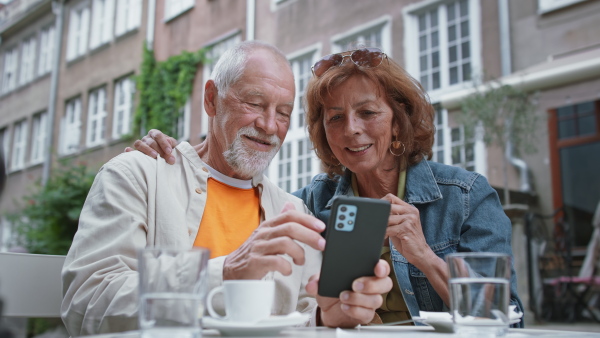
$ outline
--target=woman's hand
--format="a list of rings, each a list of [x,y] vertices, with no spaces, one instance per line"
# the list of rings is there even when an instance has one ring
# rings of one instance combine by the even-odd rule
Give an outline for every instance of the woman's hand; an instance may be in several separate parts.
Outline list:
[[[352,285],[352,291],[345,291],[340,294],[339,298],[334,298],[318,296],[318,286],[319,276],[317,275],[311,277],[306,287],[307,292],[316,298],[320,309],[320,318],[316,324],[331,327],[354,327],[359,324],[366,324],[370,322],[375,315],[375,310],[379,308],[383,301],[381,294],[391,291],[392,285],[392,281],[389,276],[390,272],[390,266],[386,261],[380,260],[375,267],[374,272],[376,276],[357,278]]]
[[[391,209],[386,234],[391,240],[395,248],[412,264],[418,265],[419,261],[434,254],[426,242],[421,225],[419,212],[417,208],[405,202],[393,194],[388,194],[382,199],[391,202]]]
[[[422,229],[419,212],[417,208],[403,201],[393,194],[387,194],[383,199],[391,202],[391,209],[386,234],[391,240],[394,247],[412,264],[424,273],[431,284],[438,294],[447,305],[449,305],[449,297],[448,282],[449,278],[447,265],[445,261],[434,253],[427,243],[424,235]]]
[[[146,136],[144,136],[140,141],[139,139],[134,142],[134,148],[139,151],[151,157],[155,158],[159,155],[166,160],[167,163],[171,164],[175,164],[175,158],[171,154],[173,148],[177,145],[177,141],[173,138],[156,129],[151,129]],[[126,147],[125,152],[133,151],[132,147]]]

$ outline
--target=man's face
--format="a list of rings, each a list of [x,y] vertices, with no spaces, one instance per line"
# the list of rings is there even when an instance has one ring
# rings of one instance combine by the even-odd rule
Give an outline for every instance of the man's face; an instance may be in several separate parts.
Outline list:
[[[295,92],[293,75],[288,65],[265,50],[256,50],[250,54],[244,73],[241,78],[229,88],[224,98],[217,99],[216,115],[214,121],[215,132],[219,133],[216,141],[227,164],[233,171],[233,177],[247,179],[263,172],[279,149],[285,138],[290,122]]]

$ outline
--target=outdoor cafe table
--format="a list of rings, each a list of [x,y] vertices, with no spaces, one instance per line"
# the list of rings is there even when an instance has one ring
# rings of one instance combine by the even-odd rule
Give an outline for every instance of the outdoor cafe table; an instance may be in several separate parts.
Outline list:
[[[273,337],[292,338],[367,338],[365,337],[380,338],[414,337],[421,338],[437,338],[454,337],[459,338],[457,334],[433,332],[433,328],[421,326],[422,327],[407,326],[383,327],[365,327],[358,329],[336,329],[320,327],[303,328],[291,328],[285,329],[280,333]],[[506,337],[511,338],[543,337],[570,338],[600,338],[600,333],[550,330],[526,329],[510,329]],[[128,332],[122,333],[86,336],[90,338],[140,338],[139,332]],[[214,330],[203,330],[202,337],[220,337],[219,331]],[[249,336],[235,336],[239,338],[244,338]]]

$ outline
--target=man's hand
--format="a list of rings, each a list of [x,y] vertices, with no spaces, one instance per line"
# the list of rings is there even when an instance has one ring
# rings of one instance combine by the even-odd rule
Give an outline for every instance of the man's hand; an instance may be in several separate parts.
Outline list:
[[[223,280],[236,279],[262,279],[269,271],[277,271],[286,276],[292,274],[292,267],[289,261],[280,255],[286,254],[293,259],[294,264],[301,265],[305,262],[304,249],[295,240],[306,244],[317,250],[322,251],[325,246],[325,241],[320,234],[325,228],[325,224],[315,217],[295,210],[294,205],[288,202],[284,206],[281,214],[269,220],[262,222],[252,234],[249,239],[244,242],[242,246],[227,256],[224,263],[223,274]]]
[[[339,298],[334,298],[318,296],[318,285],[319,275],[312,276],[306,287],[307,292],[316,297],[320,311],[320,324],[330,327],[354,327],[359,324],[366,324],[370,322],[375,315],[375,310],[381,306],[383,301],[381,294],[388,292],[392,289],[392,280],[389,276],[390,272],[390,266],[386,261],[380,260],[375,267],[374,271],[375,276],[357,278],[352,285],[352,291],[345,291],[340,294]]]
[[[173,148],[177,145],[177,141],[173,138],[156,129],[151,129],[146,136],[144,136],[140,141],[139,139],[134,142],[134,148],[139,151],[151,157],[156,158],[159,153],[163,159],[165,159],[168,164],[175,164],[175,158],[171,154]],[[133,151],[132,147],[126,147],[125,152]]]

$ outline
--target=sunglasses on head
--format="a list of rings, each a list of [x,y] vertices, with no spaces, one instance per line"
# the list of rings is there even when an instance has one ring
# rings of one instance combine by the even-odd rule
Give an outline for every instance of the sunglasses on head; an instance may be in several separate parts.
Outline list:
[[[373,68],[378,66],[382,63],[384,58],[387,58],[387,55],[377,48],[363,48],[346,52],[343,53],[352,52],[349,54],[343,55],[340,53],[327,55],[315,63],[311,69],[314,75],[318,77],[322,76],[326,71],[333,67],[343,64],[345,58],[349,57],[354,64],[360,67],[369,68]]]

